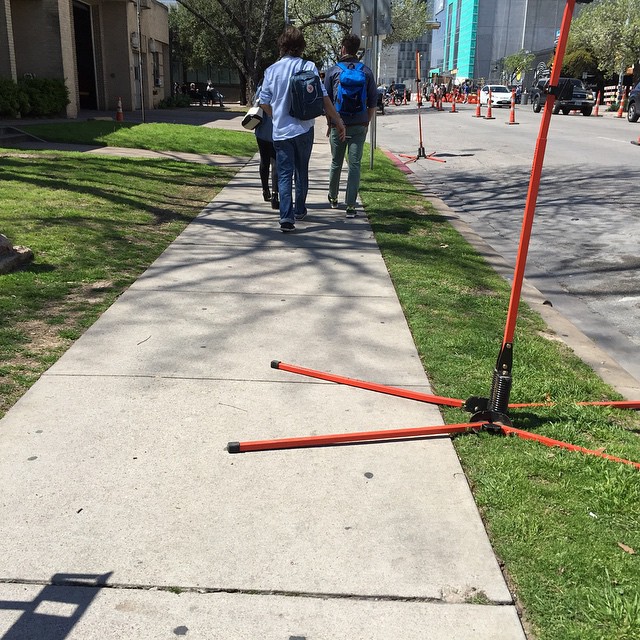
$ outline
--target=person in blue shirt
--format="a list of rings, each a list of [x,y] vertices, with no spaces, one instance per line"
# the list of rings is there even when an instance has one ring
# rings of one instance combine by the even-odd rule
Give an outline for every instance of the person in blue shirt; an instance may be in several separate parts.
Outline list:
[[[265,113],[272,117],[273,137],[277,165],[280,220],[280,229],[284,232],[295,231],[295,221],[304,219],[307,215],[306,200],[308,189],[308,167],[313,144],[314,130],[314,120],[299,120],[289,114],[291,103],[289,92],[289,80],[293,74],[303,69],[318,72],[315,63],[301,59],[306,43],[301,30],[288,24],[278,39],[280,59],[266,69],[259,97],[260,105]],[[343,139],[346,134],[344,123],[323,88],[323,100],[325,111],[336,125],[339,135]],[[295,177],[295,202],[292,196],[294,175]]]

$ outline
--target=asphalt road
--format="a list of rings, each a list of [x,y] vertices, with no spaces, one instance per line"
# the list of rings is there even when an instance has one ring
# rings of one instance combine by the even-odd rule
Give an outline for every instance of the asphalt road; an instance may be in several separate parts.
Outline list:
[[[585,117],[578,113],[552,116],[525,277],[561,312],[632,374],[640,380],[640,215],[640,147],[629,143],[640,136],[640,123],[632,124],[607,114],[602,117]],[[493,109],[494,120],[474,118],[475,105],[462,105],[454,115],[447,104],[443,113],[426,106],[419,110],[414,106],[389,107],[384,115],[377,118],[377,145],[396,154],[416,154],[420,146],[419,121],[422,127],[422,142],[426,153],[447,162],[441,163],[422,158],[409,165],[423,183],[511,264],[515,263],[528,185],[542,114],[534,114],[530,106],[517,106],[516,125],[508,125],[509,109]]]

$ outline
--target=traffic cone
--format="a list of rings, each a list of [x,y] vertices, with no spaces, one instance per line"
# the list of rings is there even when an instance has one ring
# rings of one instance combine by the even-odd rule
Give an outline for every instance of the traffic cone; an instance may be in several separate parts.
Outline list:
[[[623,117],[624,109],[626,102],[626,94],[627,96],[626,89],[621,98],[619,108],[616,116],[617,118],[621,118]]]
[[[598,92],[595,108],[593,115],[595,117],[601,117],[599,114],[599,106],[601,99],[601,92]]]
[[[509,125],[519,124],[519,123],[515,121],[515,90],[512,90],[511,104],[509,121],[506,123]]]
[[[640,147],[640,136],[639,136],[637,141],[631,141],[631,144],[635,145]]]
[[[480,99],[480,92],[478,89],[477,95],[477,99],[475,115],[471,117],[479,118],[482,118],[481,104]]]
[[[116,120],[117,122],[121,122],[124,120],[124,116],[122,106],[121,97],[118,97],[117,102]]]
[[[402,104],[405,105],[407,105],[406,92],[406,88],[403,93],[403,100]]]
[[[453,99],[452,98],[451,109],[450,113],[459,113],[456,109],[456,104],[455,95]]]
[[[487,106],[487,112],[485,118],[486,119],[495,119],[492,115],[492,95],[491,90],[489,90]]]

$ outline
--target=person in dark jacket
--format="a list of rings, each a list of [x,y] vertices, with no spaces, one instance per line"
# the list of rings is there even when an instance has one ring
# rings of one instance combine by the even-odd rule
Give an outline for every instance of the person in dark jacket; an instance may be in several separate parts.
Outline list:
[[[373,71],[363,64],[362,70],[366,78],[366,103],[363,110],[357,113],[339,112],[346,126],[346,138],[342,141],[335,127],[328,118],[328,133],[332,154],[332,159],[329,176],[329,186],[328,199],[333,209],[338,207],[338,195],[340,179],[345,154],[347,155],[348,171],[345,199],[347,219],[356,217],[356,203],[360,180],[362,154],[370,120],[375,116],[378,94]],[[339,62],[352,69],[360,62],[357,55],[360,45],[360,38],[354,34],[349,34],[343,38],[341,45],[341,56]],[[338,92],[340,75],[343,70],[337,63],[326,72],[325,85],[329,98],[335,103]]]
[[[264,112],[262,121],[254,130],[259,150],[260,158],[259,171],[262,187],[263,197],[264,201],[270,201],[272,209],[279,209],[278,184],[278,177],[276,161],[276,154],[273,142],[273,123],[272,118]],[[259,97],[261,86],[259,86],[256,92],[255,105],[259,105]]]

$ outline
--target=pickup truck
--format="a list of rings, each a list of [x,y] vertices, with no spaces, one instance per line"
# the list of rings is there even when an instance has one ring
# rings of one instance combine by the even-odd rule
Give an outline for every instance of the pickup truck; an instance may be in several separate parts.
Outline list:
[[[566,115],[573,110],[579,110],[585,116],[590,116],[595,105],[596,99],[593,92],[585,87],[581,80],[574,78],[568,78],[560,77],[558,84],[558,93],[553,108],[554,115],[560,112]],[[540,112],[546,101],[547,96],[549,92],[549,78],[538,79],[536,84],[532,88],[530,94],[530,98],[534,112]]]

